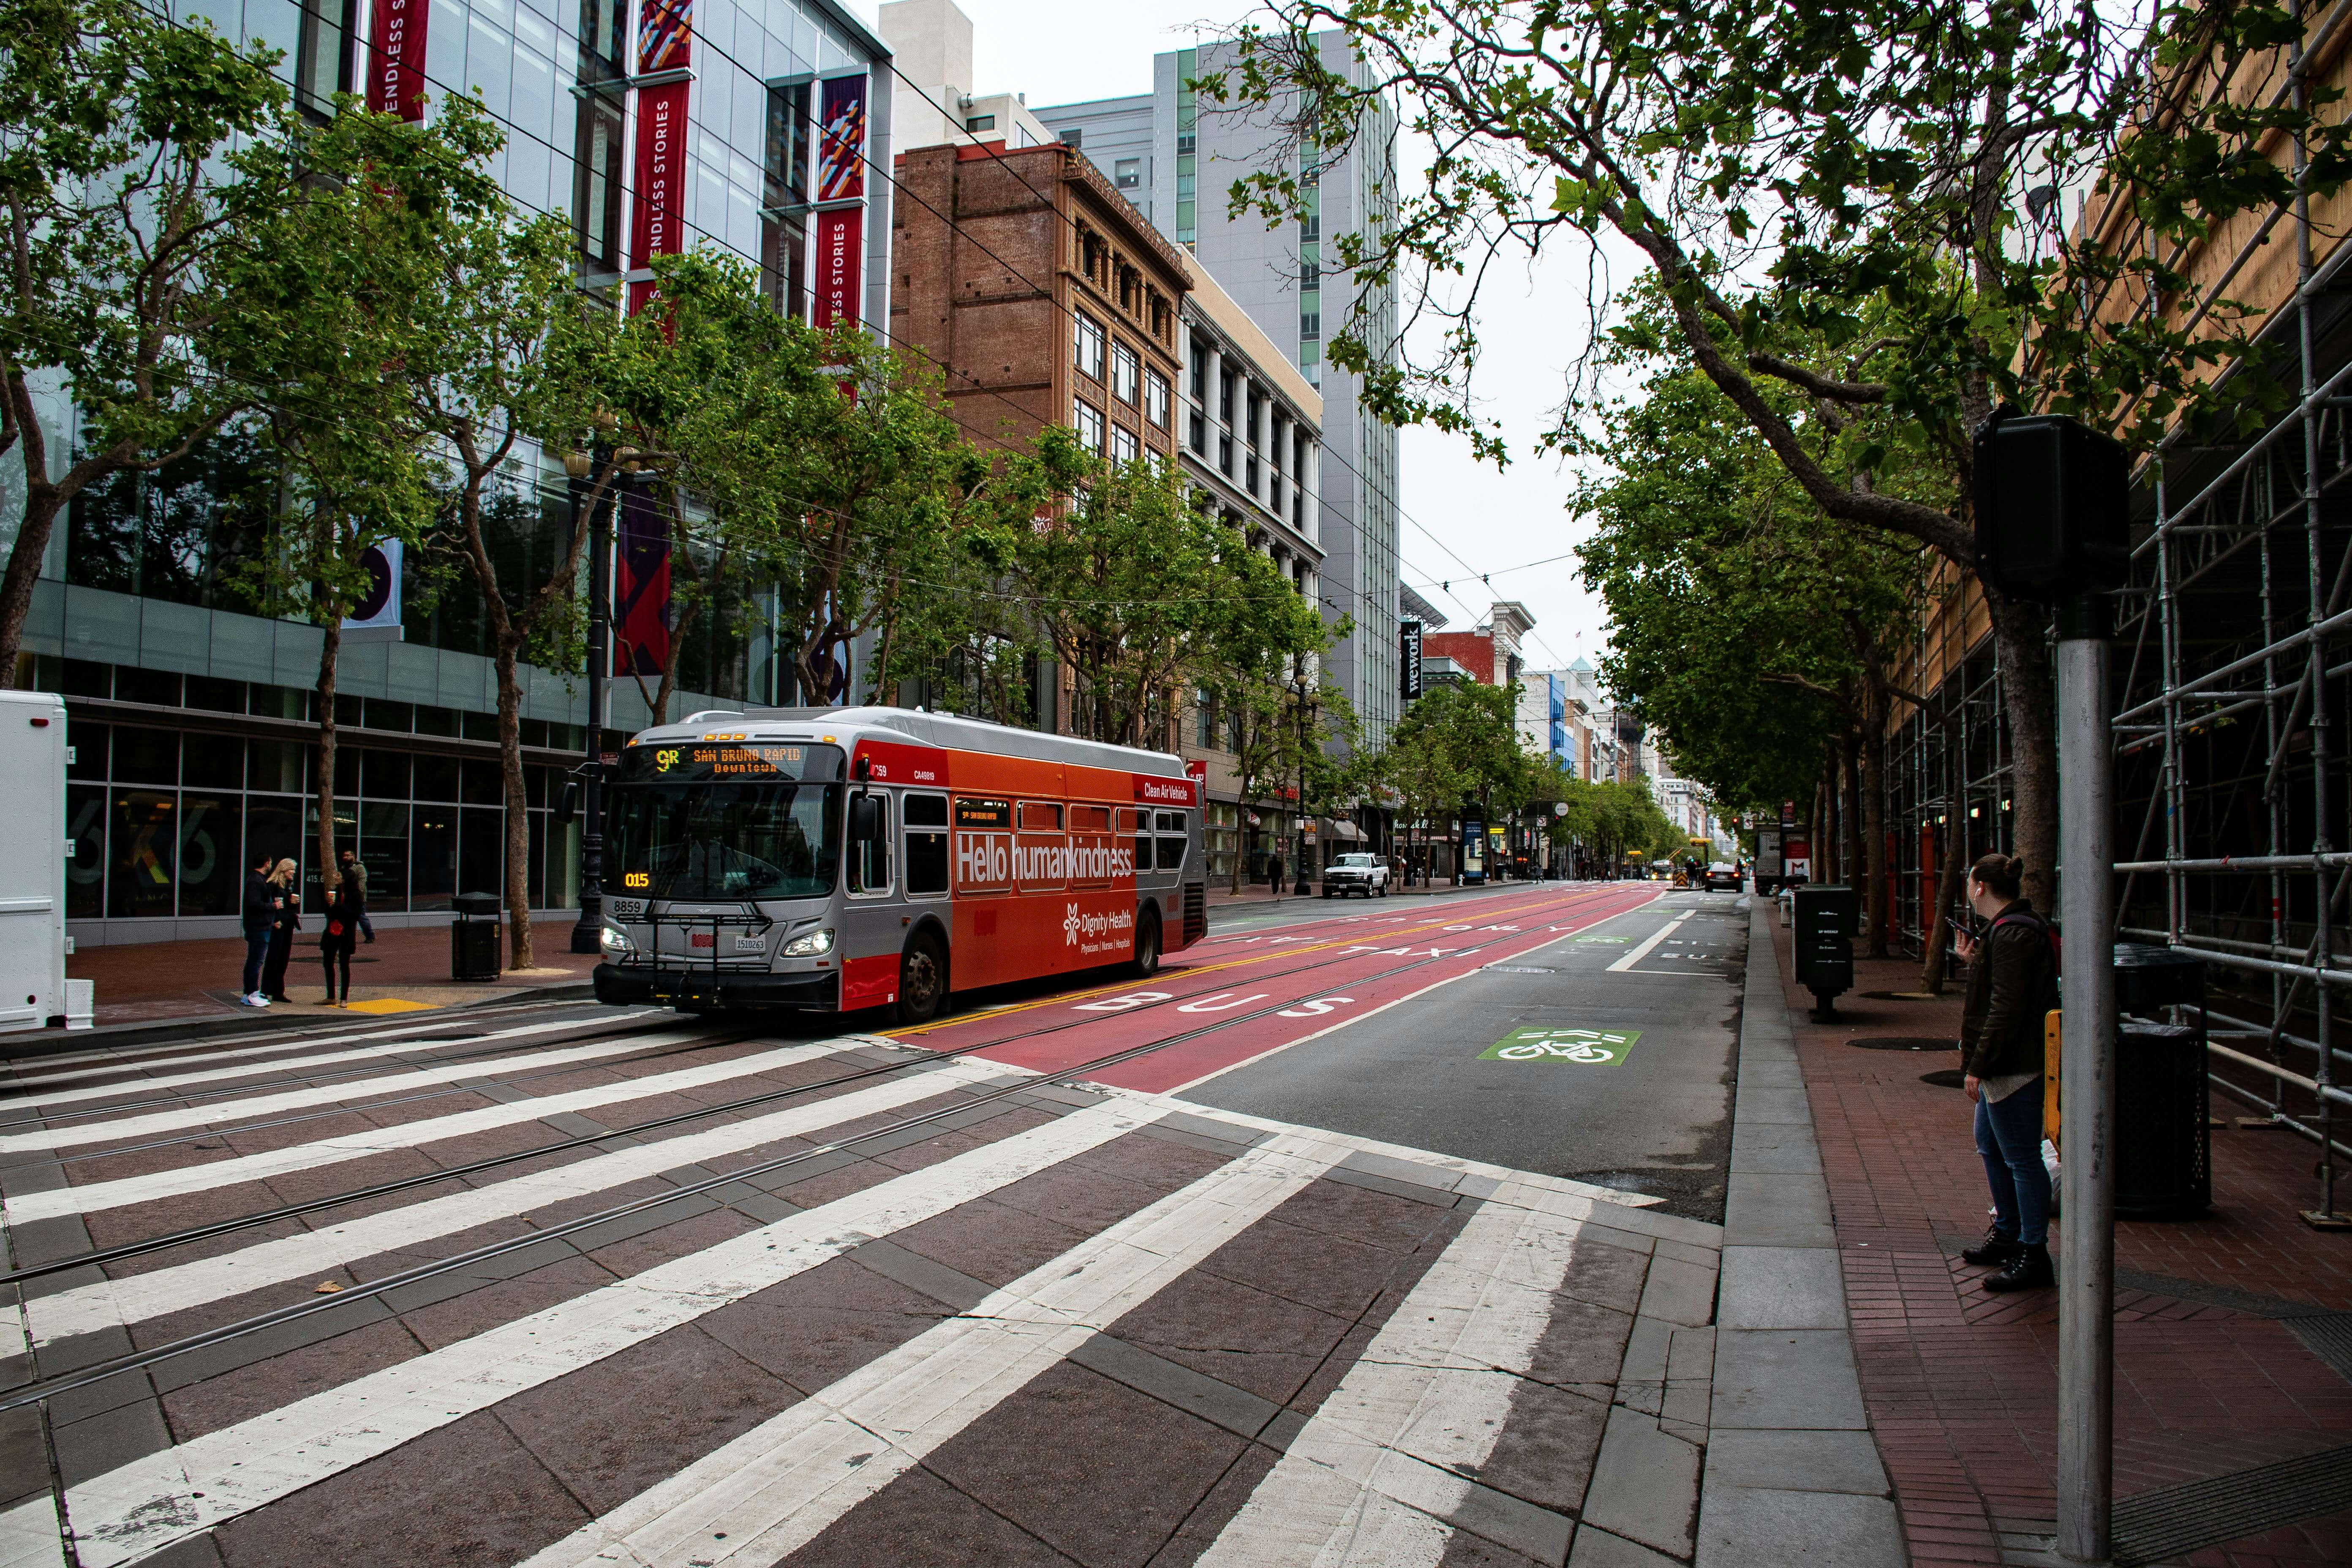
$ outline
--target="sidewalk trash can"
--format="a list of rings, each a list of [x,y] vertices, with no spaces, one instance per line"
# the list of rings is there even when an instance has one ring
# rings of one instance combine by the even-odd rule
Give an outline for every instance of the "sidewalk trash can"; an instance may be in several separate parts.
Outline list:
[[[2143,943],[2117,943],[2114,953],[2119,1031],[2116,1068],[2116,1206],[2118,1216],[2137,1219],[2184,1217],[2205,1212],[2211,1198],[2210,1098],[2203,1010],[2205,973],[2203,962],[2171,948]],[[2177,1005],[2191,1007],[2191,1024],[2158,1022],[2159,1009]]]
[[[452,900],[457,916],[451,926],[452,978],[458,981],[496,980],[502,972],[502,930],[500,900],[494,894],[460,893]]]
[[[1794,968],[1796,982],[1812,993],[1816,1000],[1815,1021],[1826,1023],[1835,1019],[1834,998],[1852,988],[1853,976],[1852,942],[1856,930],[1857,904],[1853,889],[1848,886],[1807,884],[1791,889]]]

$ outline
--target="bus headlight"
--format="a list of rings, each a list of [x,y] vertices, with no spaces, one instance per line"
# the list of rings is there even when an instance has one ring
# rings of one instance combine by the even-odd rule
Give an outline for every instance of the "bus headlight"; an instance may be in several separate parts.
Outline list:
[[[782,955],[790,957],[817,956],[831,952],[835,944],[835,931],[830,929],[820,929],[793,938],[782,948]]]
[[[604,952],[612,954],[633,954],[636,950],[635,942],[625,931],[616,927],[606,925],[600,930],[600,945]]]

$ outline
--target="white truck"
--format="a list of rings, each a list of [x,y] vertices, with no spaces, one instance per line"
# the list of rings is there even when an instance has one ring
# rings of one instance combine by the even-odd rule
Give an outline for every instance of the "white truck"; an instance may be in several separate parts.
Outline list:
[[[91,1020],[91,982],[67,980],[65,861],[73,843],[66,835],[67,715],[61,698],[47,693],[0,690],[0,795],[25,830],[0,837],[0,1033],[64,1025],[68,1028],[88,1028]]]

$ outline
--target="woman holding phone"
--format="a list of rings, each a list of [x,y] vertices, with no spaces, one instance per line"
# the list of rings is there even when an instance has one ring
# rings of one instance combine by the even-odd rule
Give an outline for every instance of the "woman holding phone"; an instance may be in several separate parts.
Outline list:
[[[2015,858],[1995,854],[1976,860],[1965,883],[1969,906],[1989,925],[1981,941],[1956,922],[1958,955],[1970,966],[1959,1043],[1964,1063],[1966,1093],[1976,1107],[1975,1136],[1991,1190],[1995,1216],[1983,1243],[1962,1253],[1971,1265],[1998,1267],[1983,1282],[1988,1291],[2002,1292],[2047,1288],[2056,1283],[2046,1245],[2051,1186],[2042,1157],[2043,1018],[2058,1003],[2056,948],[2049,924],[2021,894],[2023,864]]]

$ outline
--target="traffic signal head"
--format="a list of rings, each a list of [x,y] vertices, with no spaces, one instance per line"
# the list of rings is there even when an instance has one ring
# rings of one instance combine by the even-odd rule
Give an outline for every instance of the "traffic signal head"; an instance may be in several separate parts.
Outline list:
[[[1974,438],[1974,514],[1978,575],[1990,586],[2016,597],[2054,603],[2085,594],[2112,593],[2124,586],[2129,573],[2128,455],[2122,444],[2066,416],[2022,416],[2005,405],[1980,426]]]

